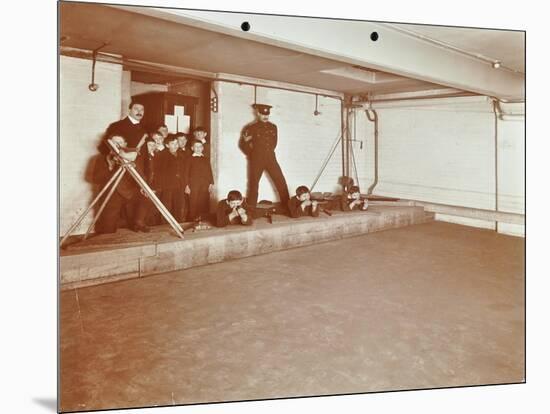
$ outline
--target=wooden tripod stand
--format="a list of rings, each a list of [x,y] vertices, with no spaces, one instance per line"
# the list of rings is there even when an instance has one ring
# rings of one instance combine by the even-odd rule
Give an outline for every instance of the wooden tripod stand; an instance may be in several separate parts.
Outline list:
[[[69,229],[60,242],[60,247],[63,247],[63,245],[70,235],[84,219],[101,198],[104,193],[108,191],[97,213],[84,236],[83,240],[87,239],[88,236],[123,177],[126,172],[128,172],[166,220],[171,226],[180,238],[184,238],[184,231],[180,225],[158,198],[154,192],[140,175],[131,161],[127,160],[120,155],[120,150],[111,140],[107,140],[108,145],[110,146],[116,159],[120,165],[118,169],[86,209]]]

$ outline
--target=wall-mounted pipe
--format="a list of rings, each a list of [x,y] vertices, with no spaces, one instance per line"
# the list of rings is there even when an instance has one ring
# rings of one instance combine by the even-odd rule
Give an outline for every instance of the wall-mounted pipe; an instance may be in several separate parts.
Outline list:
[[[498,167],[498,119],[502,114],[500,106],[497,99],[493,99],[492,103],[494,115],[494,182],[495,202],[495,206],[494,211],[498,213],[499,211],[499,205],[498,201],[499,195]],[[495,231],[498,232],[498,220],[495,220]]]
[[[502,100],[498,98],[494,97],[490,97],[492,100],[493,107],[493,111],[498,112],[499,119],[504,120],[508,120],[508,119],[512,120],[517,119],[524,118],[524,114],[518,113],[505,113],[501,106],[501,103],[524,103],[524,101],[520,101]]]
[[[105,41],[102,45],[92,51],[92,67],[91,78],[91,82],[88,86],[88,89],[92,92],[98,91],[99,85],[95,83],[95,70],[97,58],[98,53],[100,49],[108,45]]]
[[[525,99],[508,99],[498,98],[493,96],[489,96],[493,99],[496,100],[500,103],[525,103]]]
[[[346,145],[345,141],[346,141],[344,133],[345,134],[347,134],[347,127],[345,119],[345,113],[346,109],[343,101],[341,101],[341,132],[342,130],[341,139],[341,157],[342,173],[342,177],[346,176],[345,153]]]
[[[366,194],[370,195],[373,193],[374,189],[378,182],[378,161],[379,157],[378,142],[378,115],[375,109],[366,108],[365,111],[366,116],[369,121],[374,123],[374,178],[373,183],[369,187]],[[372,118],[370,113],[370,112],[372,112]]]

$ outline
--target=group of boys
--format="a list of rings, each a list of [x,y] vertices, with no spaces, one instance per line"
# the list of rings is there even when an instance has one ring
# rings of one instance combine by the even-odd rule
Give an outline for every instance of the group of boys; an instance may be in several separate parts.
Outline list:
[[[350,186],[347,190],[343,192],[341,196],[335,199],[329,200],[323,203],[312,199],[310,190],[305,186],[299,186],[296,190],[296,195],[289,200],[288,210],[291,217],[295,218],[303,216],[307,216],[318,217],[321,209],[326,211],[335,209],[343,211],[361,210],[366,211],[368,207],[368,203],[367,199],[361,197],[359,186]]]
[[[213,189],[214,182],[209,155],[209,145],[207,141],[207,131],[202,127],[194,128],[190,139],[183,133],[170,134],[166,125],[160,125],[155,131],[147,133],[140,124],[144,111],[143,105],[138,102],[132,102],[129,107],[129,113],[127,117],[110,125],[99,148],[104,155],[108,172],[103,175],[104,181],[111,175],[117,164],[114,157],[107,144],[107,140],[119,148],[119,156],[132,163],[177,222],[194,221],[207,218],[209,214],[210,194]],[[160,214],[152,202],[127,174],[119,184],[106,206],[104,213],[95,227],[98,233],[116,233],[120,213],[125,212],[130,229],[139,232],[150,232],[149,226],[161,224]],[[271,172],[266,166],[260,165],[258,179],[253,181],[256,186],[262,171],[267,168],[271,175],[280,175],[278,192],[288,195],[282,209],[292,217],[310,216],[317,217],[321,209],[326,210],[338,209],[343,211],[366,210],[368,206],[367,199],[362,199],[358,186],[352,186],[337,199],[322,203],[312,199],[310,190],[305,186],[299,186],[296,190],[296,195],[289,199],[284,178],[273,155]],[[231,190],[225,199],[218,202],[215,217],[217,227],[222,227],[232,224],[252,225],[257,207],[248,205],[239,190]],[[265,105],[258,105],[260,118],[269,114],[269,107]],[[269,148],[272,153],[276,143]],[[264,120],[265,125],[273,125]]]
[[[173,217],[179,222],[200,220],[208,215],[210,195],[213,188],[213,176],[208,155],[205,151],[206,138],[207,132],[203,127],[194,128],[190,144],[184,133],[169,134],[166,126],[162,125],[145,139],[146,151],[143,169],[144,177],[151,188]],[[147,211],[145,221],[151,225],[160,224],[160,216],[150,200],[142,198],[142,204]],[[149,228],[138,222],[136,230],[147,232]]]
[[[105,183],[115,170],[118,158],[112,152],[108,142],[117,147],[119,156],[128,162],[131,162],[173,217],[179,222],[200,220],[208,215],[210,198],[210,193],[213,188],[213,177],[208,153],[207,132],[202,126],[194,128],[189,143],[186,135],[182,133],[170,134],[166,125],[162,125],[152,132],[147,133],[140,123],[144,113],[144,105],[134,100],[129,106],[129,112],[127,117],[110,125],[98,149],[104,156],[97,169],[98,183]],[[121,212],[125,217],[129,228],[137,232],[150,232],[149,226],[162,223],[160,214],[146,194],[127,173],[121,180],[106,205],[96,225],[96,233],[116,233]]]

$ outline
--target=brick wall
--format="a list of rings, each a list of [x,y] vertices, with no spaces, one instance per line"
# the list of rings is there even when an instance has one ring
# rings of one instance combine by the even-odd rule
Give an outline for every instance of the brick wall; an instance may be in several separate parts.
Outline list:
[[[97,153],[97,145],[108,124],[121,118],[121,93],[122,71],[121,66],[97,61],[95,72],[95,81],[100,87],[95,93],[87,90],[91,79],[91,61],[63,56],[60,62],[60,128],[59,133],[60,149],[60,230],[62,235],[91,202],[94,189],[91,178],[94,157]],[[84,233],[91,220],[89,216],[75,233]]]

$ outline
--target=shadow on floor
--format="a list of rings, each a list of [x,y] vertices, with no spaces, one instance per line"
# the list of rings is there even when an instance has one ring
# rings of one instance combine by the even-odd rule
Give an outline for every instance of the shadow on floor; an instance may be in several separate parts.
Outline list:
[[[56,398],[46,397],[40,397],[36,398],[33,398],[33,402],[38,405],[43,407],[53,412],[58,412],[57,400]]]

